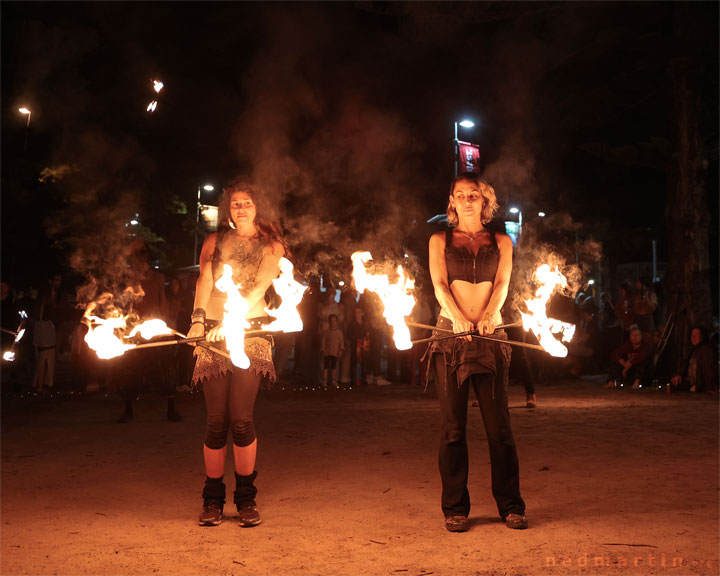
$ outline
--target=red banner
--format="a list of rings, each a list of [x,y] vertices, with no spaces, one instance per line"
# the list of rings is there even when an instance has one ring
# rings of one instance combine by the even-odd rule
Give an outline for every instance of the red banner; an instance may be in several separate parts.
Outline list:
[[[479,146],[466,142],[458,141],[458,156],[457,160],[458,168],[458,174],[465,172],[472,172],[479,173],[479,163],[480,157]]]

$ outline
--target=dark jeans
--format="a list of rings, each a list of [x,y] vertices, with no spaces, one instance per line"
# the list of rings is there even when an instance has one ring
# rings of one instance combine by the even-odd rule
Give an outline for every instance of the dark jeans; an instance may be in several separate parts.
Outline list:
[[[644,363],[632,366],[627,372],[624,378],[622,374],[624,367],[616,362],[612,363],[610,367],[610,377],[618,382],[632,384],[635,379],[639,379],[644,386],[648,383],[651,369],[650,360]]]
[[[439,454],[439,467],[442,480],[442,509],[445,516],[461,515],[468,516],[470,509],[470,499],[467,487],[468,475],[468,452],[466,434],[468,398],[470,386],[474,388],[482,415],[489,446],[491,464],[492,490],[500,516],[504,518],[510,513],[524,514],[525,504],[520,494],[518,457],[510,425],[507,391],[507,372],[496,379],[493,393],[492,377],[488,374],[476,374],[467,379],[459,388],[451,381],[447,386],[437,386],[442,415],[442,430]],[[434,362],[438,362],[444,366],[442,356],[436,354]]]

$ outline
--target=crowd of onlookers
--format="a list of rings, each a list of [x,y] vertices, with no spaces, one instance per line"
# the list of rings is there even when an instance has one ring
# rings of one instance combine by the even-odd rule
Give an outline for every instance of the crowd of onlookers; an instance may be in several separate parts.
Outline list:
[[[606,387],[628,386],[635,389],[655,382],[674,390],[711,391],[717,389],[717,334],[711,335],[701,326],[692,328],[690,352],[679,366],[670,366],[668,353],[662,354],[663,334],[667,321],[666,308],[653,287],[643,278],[633,283],[623,283],[615,299],[604,292],[597,296],[589,285],[566,306],[563,319],[576,324],[576,333],[565,359],[555,360],[540,352],[515,351],[510,376],[522,381],[534,403],[534,384],[561,375],[607,374]],[[359,295],[349,286],[324,288],[313,278],[299,307],[304,326],[303,331],[292,334],[274,333],[274,360],[281,387],[357,387],[404,382],[425,387],[427,380],[427,366],[423,364],[423,344],[402,352],[396,349],[378,297],[369,291]],[[74,389],[89,390],[114,386],[112,364],[98,359],[83,341],[87,328],[80,322],[84,311],[75,306],[75,289],[59,274],[53,274],[43,286],[18,291],[5,280],[1,285],[2,309],[2,353],[14,352],[15,360],[2,360],[2,393],[47,392],[55,387],[58,355],[63,357]],[[157,289],[155,314],[160,316],[173,328],[185,334],[189,326],[196,278],[191,271],[166,278],[154,270],[163,289]],[[194,360],[191,347],[177,345],[168,360],[174,369],[167,373],[179,389],[189,384]],[[433,325],[439,311],[433,293],[418,288],[412,321],[426,325]],[[413,340],[431,336],[426,328],[410,328]],[[510,338],[536,341],[519,330],[510,332]],[[25,327],[25,336],[17,343],[13,332]]]

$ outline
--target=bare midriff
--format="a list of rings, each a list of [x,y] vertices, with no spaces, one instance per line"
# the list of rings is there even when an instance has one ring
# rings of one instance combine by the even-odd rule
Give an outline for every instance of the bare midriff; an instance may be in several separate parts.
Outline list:
[[[484,314],[492,293],[493,287],[493,283],[488,281],[475,284],[461,280],[454,280],[450,286],[450,290],[456,303],[467,320],[477,325]],[[495,324],[502,324],[500,313],[496,313]],[[444,309],[440,314],[447,317],[451,317]]]

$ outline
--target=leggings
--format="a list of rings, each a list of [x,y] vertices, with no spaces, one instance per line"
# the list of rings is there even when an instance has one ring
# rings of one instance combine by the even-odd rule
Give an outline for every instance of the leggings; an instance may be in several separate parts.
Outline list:
[[[253,417],[254,405],[261,380],[261,376],[249,370],[234,368],[232,372],[210,379],[204,383],[203,387],[207,412],[207,424],[204,444],[209,448],[215,450],[222,449],[227,443],[228,430],[232,432],[233,444],[240,447],[249,446],[256,438]]]

